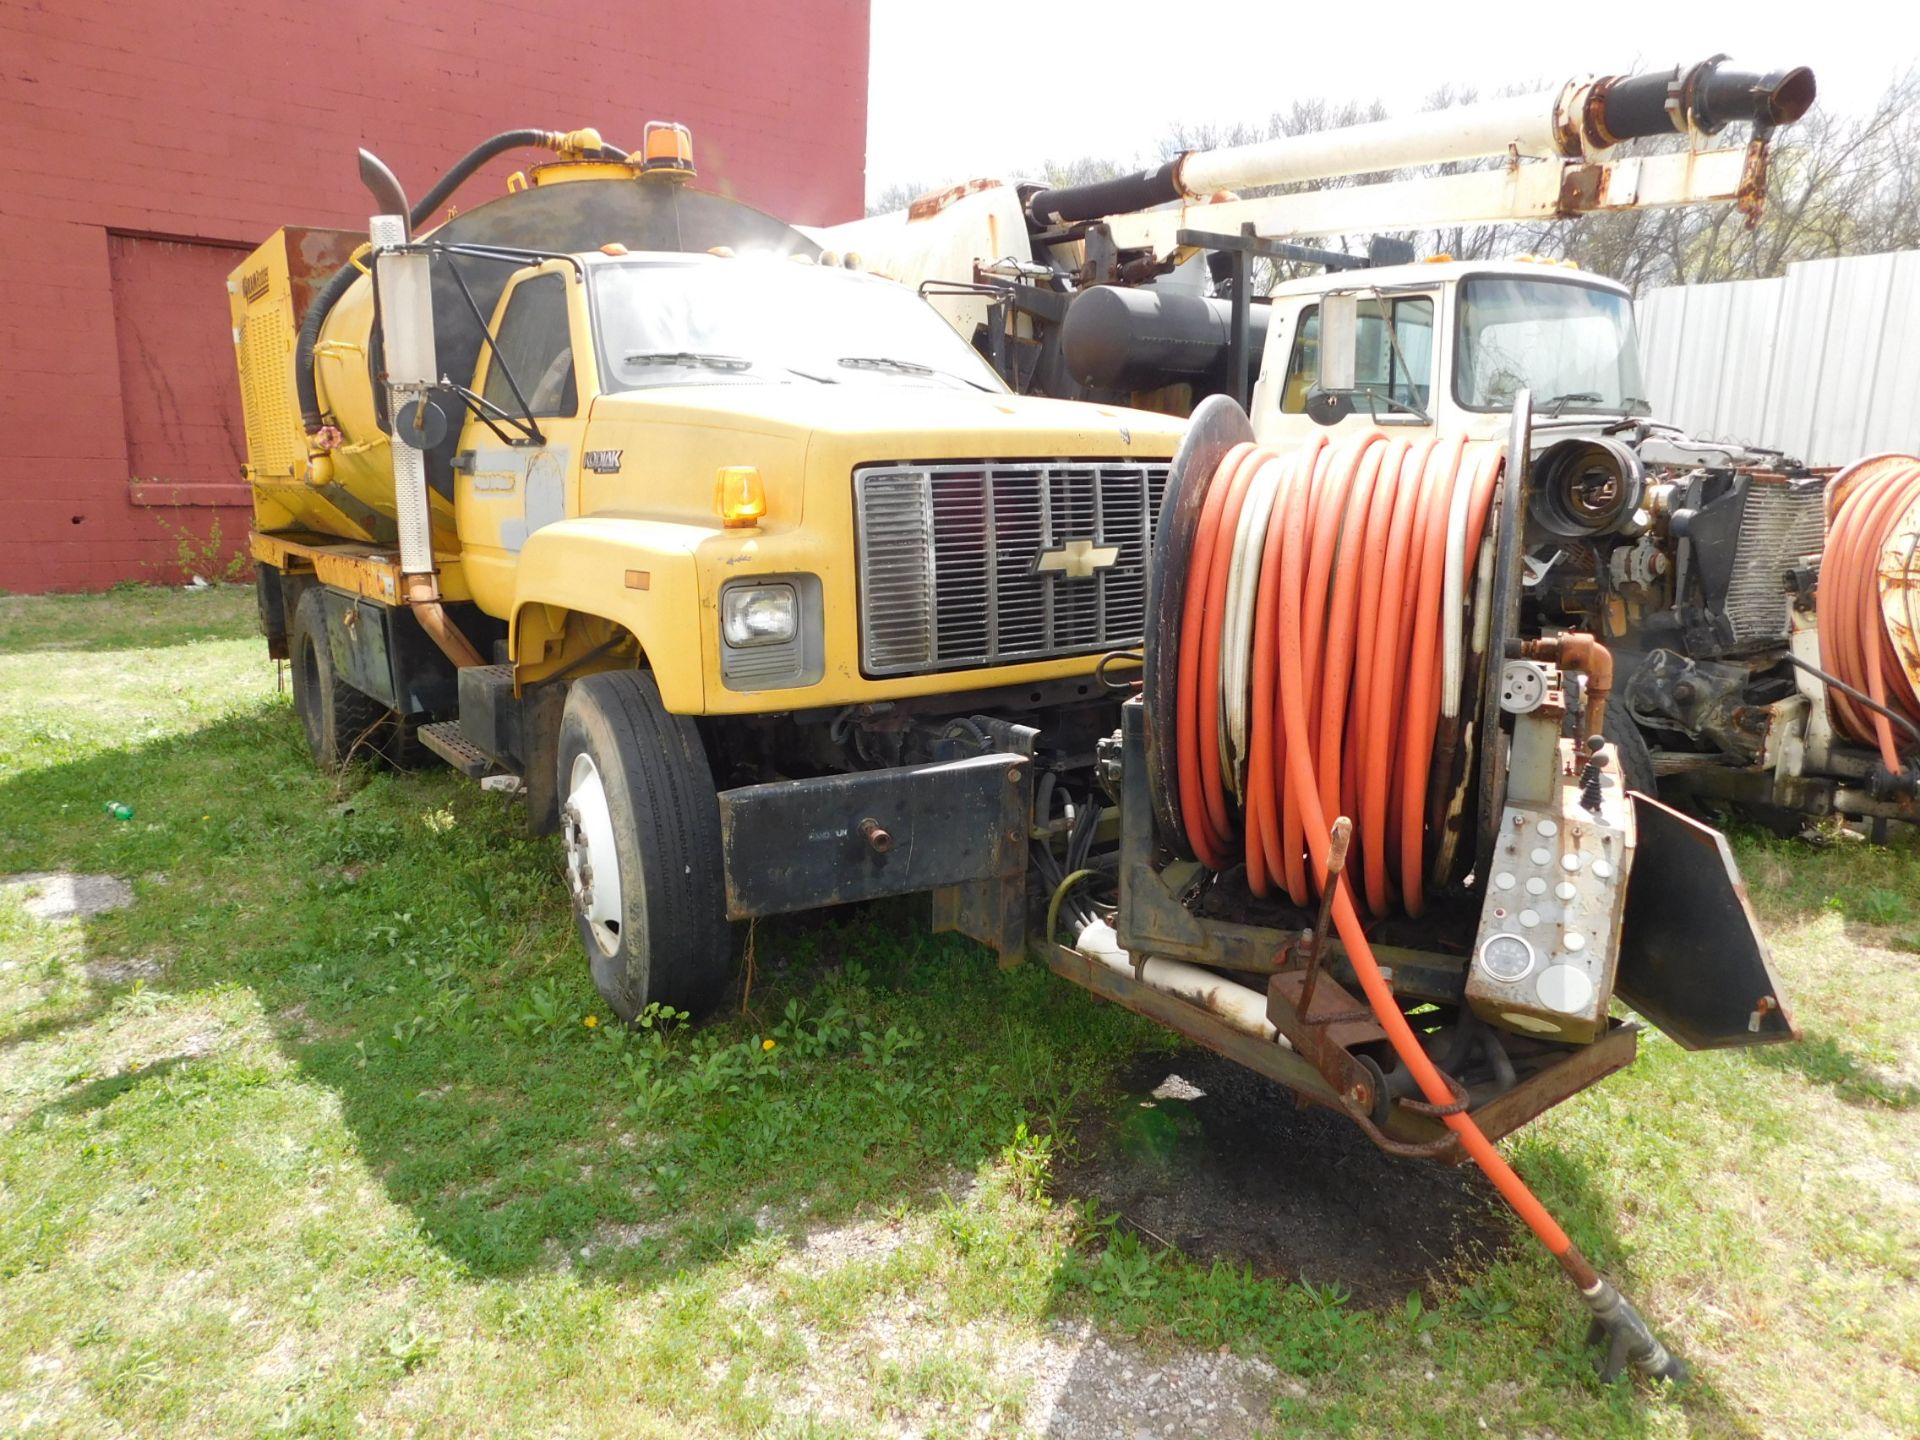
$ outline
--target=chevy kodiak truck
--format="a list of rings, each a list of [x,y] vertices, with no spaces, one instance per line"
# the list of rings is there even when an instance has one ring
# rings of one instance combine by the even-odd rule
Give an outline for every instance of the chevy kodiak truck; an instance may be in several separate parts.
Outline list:
[[[784,223],[692,187],[685,131],[650,126],[648,157],[618,157],[593,134],[523,133],[562,152],[503,197],[416,236],[374,229],[372,277],[356,235],[283,229],[236,269],[229,288],[246,410],[262,620],[274,653],[290,659],[296,705],[316,760],[334,767],[363,752],[404,761],[435,752],[467,772],[523,776],[533,828],[561,830],[581,938],[603,997],[627,1019],[655,1001],[698,1012],[717,1001],[732,969],[731,920],[899,893],[935,891],[944,923],[980,936],[1011,960],[1024,951],[1028,824],[1037,788],[1062,809],[1089,793],[1095,743],[1114,723],[1100,657],[1142,636],[1147,553],[1180,421],[1119,408],[1016,397],[935,311],[904,287],[848,269]],[[367,171],[399,233],[425,224],[449,183],[413,213],[370,157]],[[490,141],[451,173],[454,182],[503,147]]]

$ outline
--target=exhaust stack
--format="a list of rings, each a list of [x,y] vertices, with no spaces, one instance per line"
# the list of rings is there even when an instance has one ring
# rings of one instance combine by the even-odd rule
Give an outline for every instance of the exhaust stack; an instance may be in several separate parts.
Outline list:
[[[369,219],[373,274],[382,326],[398,543],[407,601],[424,629],[457,667],[480,665],[484,661],[446,614],[441,602],[434,556],[424,448],[433,442],[423,433],[434,416],[432,390],[438,379],[432,299],[431,260],[427,253],[412,247],[410,214],[404,191],[390,169],[364,148],[360,153],[360,174],[382,212]]]

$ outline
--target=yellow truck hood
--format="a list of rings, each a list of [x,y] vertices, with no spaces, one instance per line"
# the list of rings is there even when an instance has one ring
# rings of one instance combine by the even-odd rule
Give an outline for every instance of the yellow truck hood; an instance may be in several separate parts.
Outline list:
[[[955,431],[970,436],[978,454],[1031,454],[1033,444],[1044,443],[1049,452],[1126,456],[1138,445],[1142,455],[1169,455],[1186,425],[1181,418],[1122,408],[931,385],[864,382],[827,384],[802,381],[773,384],[748,383],[670,386],[605,395],[595,400],[591,424],[707,424],[738,432],[791,436],[817,433],[870,439],[878,459],[886,440],[921,439]]]
[[[854,472],[864,465],[983,460],[1153,462],[1171,457],[1186,427],[1180,418],[1129,409],[932,386],[859,382],[829,385],[800,380],[790,384],[727,383],[665,387],[598,397],[587,416],[574,517],[549,525],[529,538],[513,572],[515,616],[533,606],[598,615],[632,633],[650,658],[670,708],[687,713],[764,713],[993,687],[1035,679],[1088,677],[1099,656],[1090,653],[951,672],[938,670],[870,677],[861,672]],[[758,577],[818,586],[823,672],[818,680],[786,689],[730,689],[721,669],[720,594],[725,585]],[[715,510],[715,478],[720,467],[753,466],[763,482],[766,513],[757,527],[724,529]]]

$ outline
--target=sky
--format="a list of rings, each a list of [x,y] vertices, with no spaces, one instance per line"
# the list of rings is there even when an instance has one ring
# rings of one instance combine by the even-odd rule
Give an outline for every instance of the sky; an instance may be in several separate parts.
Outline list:
[[[1553,89],[1573,75],[1619,73],[1693,63],[1723,51],[1758,70],[1808,64],[1815,70],[1823,105],[1855,110],[1868,106],[1897,72],[1920,64],[1920,7],[1911,0],[1877,4],[1856,0],[1743,0],[1739,5],[1708,5],[1696,0],[1622,0],[1560,11],[1480,0],[1416,4],[1395,0],[1315,6],[1265,0],[1000,6],[939,0],[873,0],[866,187],[870,200],[892,184],[924,184],[931,188],[970,177],[1031,175],[1047,160],[1101,155],[1123,163],[1158,163],[1158,141],[1176,124],[1258,123],[1296,98],[1383,99],[1391,114],[1417,110],[1422,97],[1444,83],[1489,90],[1525,79]]]

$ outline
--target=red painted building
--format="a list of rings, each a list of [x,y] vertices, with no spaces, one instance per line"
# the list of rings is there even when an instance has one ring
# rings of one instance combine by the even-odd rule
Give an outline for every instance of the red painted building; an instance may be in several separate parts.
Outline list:
[[[0,0],[0,589],[23,593],[177,578],[182,547],[204,568],[205,538],[216,523],[226,553],[242,542],[250,514],[224,279],[239,258],[283,223],[364,228],[369,208],[354,162],[362,144],[382,155],[416,196],[477,141],[507,128],[596,126],[611,142],[634,148],[646,119],[680,119],[692,128],[700,181],[795,222],[831,222],[863,212],[869,0],[638,0],[586,8],[550,0],[342,0],[323,6],[266,0],[233,7],[176,0]],[[500,194],[507,173],[539,159],[534,152],[497,161],[469,182],[456,204]]]

